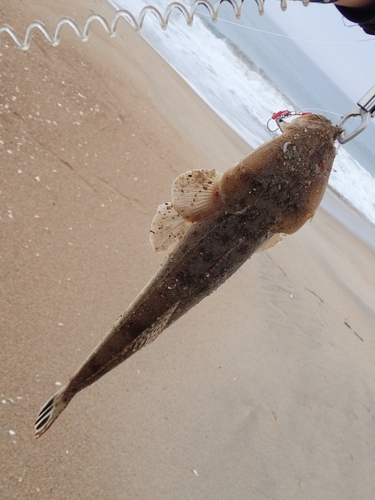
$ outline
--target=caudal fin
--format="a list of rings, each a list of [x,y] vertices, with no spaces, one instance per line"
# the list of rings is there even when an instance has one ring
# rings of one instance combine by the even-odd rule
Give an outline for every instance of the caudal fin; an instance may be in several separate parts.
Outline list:
[[[35,423],[35,437],[38,438],[47,431],[60,414],[65,408],[70,401],[72,396],[68,396],[66,393],[66,389],[67,388],[63,387],[53,396],[49,399],[39,412],[37,419]]]

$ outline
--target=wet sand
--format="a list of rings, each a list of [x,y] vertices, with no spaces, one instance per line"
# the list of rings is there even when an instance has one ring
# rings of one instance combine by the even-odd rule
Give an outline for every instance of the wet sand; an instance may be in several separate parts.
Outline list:
[[[375,494],[375,256],[374,251],[321,208],[311,223],[270,251],[254,256],[223,286],[135,356],[76,397],[44,437],[34,440],[33,424],[40,406],[69,378],[160,265],[164,257],[153,254],[148,241],[150,223],[158,204],[169,199],[171,182],[180,173],[193,168],[227,168],[249,152],[249,146],[232,132],[125,22],[117,38],[109,39],[98,26],[89,42],[83,45],[70,30],[64,31],[61,46],[52,48],[38,36],[25,54],[8,42],[1,44],[0,168],[0,322],[0,499],[60,499],[225,500],[261,499],[373,499]],[[18,1],[0,9],[1,18],[22,33],[29,22],[39,18],[52,28],[60,17],[69,15],[81,23],[93,10],[111,18],[111,7],[97,1],[59,3],[44,0],[32,5]]]

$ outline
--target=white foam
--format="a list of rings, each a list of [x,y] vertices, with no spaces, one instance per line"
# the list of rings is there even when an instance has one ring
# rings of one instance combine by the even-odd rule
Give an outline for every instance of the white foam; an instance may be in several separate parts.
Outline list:
[[[334,190],[342,196],[355,208],[367,217],[371,222],[375,223],[375,179],[342,147],[341,146],[335,159],[333,170],[330,177],[329,184]]]

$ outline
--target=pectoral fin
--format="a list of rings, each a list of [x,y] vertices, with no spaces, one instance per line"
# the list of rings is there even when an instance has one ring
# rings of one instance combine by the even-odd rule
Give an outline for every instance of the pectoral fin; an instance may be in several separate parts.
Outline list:
[[[220,182],[222,174],[213,170],[191,170],[177,177],[174,181],[172,187],[172,201],[159,205],[151,225],[150,241],[153,248],[157,252],[166,250],[179,241],[185,234],[193,222],[202,220],[221,208],[222,204],[220,193]]]
[[[220,182],[222,174],[214,170],[192,170],[178,176],[173,183],[172,188],[172,205],[179,214],[187,220],[191,222],[196,222],[205,218],[213,213],[221,207],[222,203],[220,193]]]

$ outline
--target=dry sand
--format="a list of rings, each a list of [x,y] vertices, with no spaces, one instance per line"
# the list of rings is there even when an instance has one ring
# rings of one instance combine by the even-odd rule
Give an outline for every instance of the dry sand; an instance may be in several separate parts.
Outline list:
[[[181,80],[141,37],[124,24],[115,40],[107,37],[98,26],[88,44],[83,44],[68,29],[59,48],[52,48],[39,37],[25,54],[4,39],[1,45],[0,164],[0,272],[0,326],[0,500],[48,498],[59,499],[225,500],[261,499],[375,499],[375,253],[321,209],[310,224],[268,252],[255,256],[226,284],[160,336],[158,340],[79,395],[73,401],[46,435],[36,442],[32,427],[40,405],[71,375],[156,270],[163,257],[152,254],[148,241],[149,224],[158,204],[169,199],[170,184],[178,174],[192,168],[228,168],[250,150]],[[0,7],[1,19],[23,33],[26,25],[38,17],[53,28],[59,18],[67,14],[82,23],[93,10],[111,18],[111,8],[101,1],[29,2],[13,1],[11,7]]]

